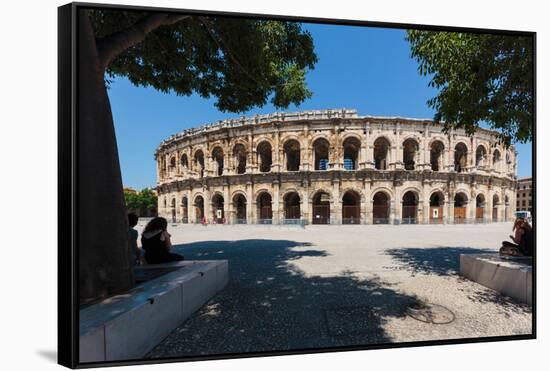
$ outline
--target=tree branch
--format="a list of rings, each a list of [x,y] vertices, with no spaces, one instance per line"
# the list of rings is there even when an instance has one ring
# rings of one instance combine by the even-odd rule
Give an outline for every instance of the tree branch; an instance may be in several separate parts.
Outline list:
[[[259,86],[266,86],[249,73],[249,72],[239,61],[227,45],[224,40],[220,37],[213,31],[214,27],[210,21],[205,17],[199,17],[200,22],[202,23],[211,38],[218,47],[221,50],[227,55],[234,65],[236,65],[251,81],[255,83]],[[267,86],[271,86],[268,83]]]
[[[163,25],[171,25],[191,16],[188,15],[172,15],[160,13],[154,13],[141,19],[127,29],[112,34],[106,37],[97,40],[97,44],[99,59],[101,64],[104,69],[119,55],[126,50],[144,40],[148,33]]]

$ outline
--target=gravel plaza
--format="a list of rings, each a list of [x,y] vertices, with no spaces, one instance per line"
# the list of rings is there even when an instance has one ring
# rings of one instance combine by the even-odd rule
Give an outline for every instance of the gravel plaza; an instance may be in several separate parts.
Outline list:
[[[433,340],[488,337],[531,333],[532,319],[531,307],[458,276],[460,254],[497,252],[501,242],[511,233],[512,223],[459,225],[327,225],[317,226],[203,225],[169,224],[169,231],[172,235],[173,251],[183,254],[186,260],[204,260],[225,259],[229,260],[229,284],[147,355],[151,358],[302,349]],[[420,321],[406,314],[407,307],[419,301],[432,304],[442,309],[449,320],[442,324]]]

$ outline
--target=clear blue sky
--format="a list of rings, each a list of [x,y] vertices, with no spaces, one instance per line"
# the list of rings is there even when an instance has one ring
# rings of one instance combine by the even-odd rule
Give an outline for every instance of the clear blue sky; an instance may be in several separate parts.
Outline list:
[[[420,76],[417,71],[417,64],[410,56],[408,43],[404,40],[405,30],[310,24],[304,26],[312,33],[319,61],[314,70],[307,75],[307,82],[314,95],[299,106],[291,106],[284,111],[337,108],[356,108],[360,115],[380,115],[422,118],[433,118],[433,112],[426,104],[427,100],[436,94],[436,90],[428,87],[428,79]],[[115,125],[124,186],[139,189],[156,185],[156,167],[153,155],[159,143],[170,135],[185,129],[227,118],[237,117],[243,114],[219,112],[214,105],[215,99],[204,99],[196,95],[184,97],[159,92],[151,88],[135,87],[126,78],[116,78],[111,85],[109,92]],[[531,176],[531,144],[515,145],[519,153],[518,176]],[[271,113],[277,110],[273,106],[268,105],[243,113],[247,115],[259,113]]]

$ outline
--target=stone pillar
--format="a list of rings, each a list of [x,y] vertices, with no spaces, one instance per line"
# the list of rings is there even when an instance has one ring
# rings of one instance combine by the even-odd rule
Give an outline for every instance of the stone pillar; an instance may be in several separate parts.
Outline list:
[[[430,189],[425,184],[422,190],[424,192],[422,204],[422,209],[423,207],[422,214],[422,220],[421,222],[425,224],[429,224],[430,222]]]
[[[396,163],[396,169],[403,169],[405,168],[404,163],[404,149],[403,144],[404,143],[400,142],[396,144],[396,154],[397,156],[395,161]],[[415,155],[414,160],[417,164],[417,157],[415,152]]]
[[[204,192],[204,216],[207,222],[211,224],[212,219],[211,200],[210,193],[209,189],[205,189]]]
[[[454,160],[454,149],[455,148],[451,147],[448,152],[448,171],[450,172],[455,171]]]
[[[447,223],[454,224],[454,199],[450,197],[448,197],[446,203],[447,211],[448,209],[447,216]]]
[[[299,170],[303,171],[307,171],[314,168],[310,166],[310,153],[313,149],[308,145],[309,139],[306,137],[300,144],[300,165]]]
[[[335,181],[332,185],[332,198],[330,214],[330,224],[342,224],[342,203],[340,191],[340,181]]]
[[[225,185],[223,186],[224,208],[224,213],[225,223],[228,224],[235,222],[231,219],[231,217],[234,212],[233,201],[230,197],[230,187],[229,185]]]
[[[396,202],[395,197],[389,200],[390,205],[389,210],[390,208],[389,223],[390,224],[395,224],[397,218],[397,222],[399,222],[399,217],[397,216],[396,209]]]
[[[280,202],[280,186],[278,181],[274,181],[272,185],[273,192],[272,203],[272,219],[273,224],[279,224],[280,222],[281,217]]]
[[[372,144],[368,144],[366,147],[366,168],[369,169],[373,169],[375,168],[374,155],[374,145]]]
[[[360,169],[366,169],[367,167],[367,146],[366,141],[364,138],[361,143],[361,145],[358,156],[358,164],[357,168]]]
[[[253,172],[253,168],[254,166],[253,162],[253,158],[255,154],[251,151],[248,151],[246,154],[246,160],[245,173],[249,174]]]
[[[282,154],[282,148],[280,148],[280,135],[278,131],[276,132],[275,141],[275,146],[272,150],[272,162],[271,171],[275,172],[279,172],[283,170],[282,163],[283,159]]]
[[[466,223],[473,223],[475,222],[476,210],[476,198],[475,196],[473,197],[470,196],[469,202],[467,204],[467,218]]]
[[[373,224],[373,202],[371,194],[371,186],[370,182],[366,181],[363,188],[364,194],[364,201],[363,199],[364,206],[364,212],[365,216],[364,221],[365,224]]]
[[[369,224],[368,219],[368,212],[369,210],[368,199],[366,196],[362,196],[360,202],[360,224]]]
[[[253,193],[253,186],[252,182],[247,182],[246,187],[246,191],[247,195],[246,198],[246,212],[247,224],[253,224],[255,223],[254,214],[252,209]]]
[[[231,157],[228,152],[229,151],[224,151],[223,154],[223,170],[222,175],[228,175],[232,174],[231,169]]]
[[[301,219],[307,221],[304,223],[310,224],[311,220],[310,216],[312,215],[312,207],[311,203],[309,199],[307,190],[304,190],[300,196],[301,200],[300,201],[301,206],[300,204]]]

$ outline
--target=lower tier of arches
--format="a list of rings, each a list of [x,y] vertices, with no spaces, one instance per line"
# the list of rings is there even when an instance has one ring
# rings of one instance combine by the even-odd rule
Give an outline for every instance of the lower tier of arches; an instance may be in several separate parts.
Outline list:
[[[307,188],[294,186],[290,184],[281,185],[275,184],[270,187],[263,185],[243,185],[181,190],[159,194],[159,215],[166,217],[170,222],[221,224],[448,224],[502,222],[512,220],[514,216],[515,194],[512,189],[482,186],[472,187],[462,184],[457,184],[450,188],[443,186],[423,186],[411,183],[396,187],[386,184],[367,184],[363,187],[341,183],[329,184],[316,184]]]

